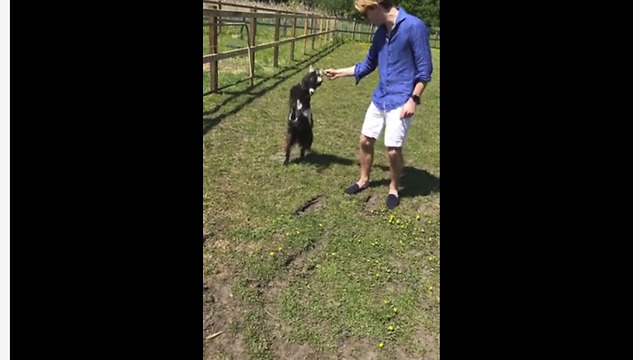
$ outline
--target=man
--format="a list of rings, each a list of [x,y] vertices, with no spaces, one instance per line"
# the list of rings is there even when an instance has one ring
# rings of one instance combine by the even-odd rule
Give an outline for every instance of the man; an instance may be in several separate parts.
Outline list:
[[[402,146],[423,91],[426,85],[431,79],[432,70],[431,53],[428,40],[429,32],[423,21],[416,17],[405,12],[403,8],[393,6],[391,0],[355,0],[355,8],[365,15],[370,22],[379,27],[374,35],[372,44],[364,61],[347,68],[326,70],[325,74],[329,80],[349,76],[355,76],[356,84],[378,67],[379,73],[379,83],[372,96],[372,100],[366,113],[360,138],[360,179],[344,191],[349,194],[355,194],[367,188],[369,184],[369,176],[373,160],[374,144],[385,126],[384,142],[389,156],[390,170],[390,180],[389,191],[386,203],[389,210],[399,205],[398,187],[403,165]]]

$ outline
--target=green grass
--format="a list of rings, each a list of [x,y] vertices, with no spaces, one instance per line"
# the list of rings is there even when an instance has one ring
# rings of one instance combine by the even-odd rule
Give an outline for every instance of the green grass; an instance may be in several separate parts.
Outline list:
[[[362,60],[368,48],[365,43],[347,43],[321,57],[318,49],[290,64],[296,69],[276,69],[277,75],[271,78],[265,70],[252,90],[244,83],[203,98],[203,232],[208,239],[203,246],[203,314],[203,337],[224,329],[223,335],[203,342],[203,359],[244,358],[257,359],[304,358],[313,359],[362,358],[397,359],[404,358],[439,359],[439,325],[440,261],[439,202],[439,50],[432,50],[434,65],[433,81],[428,85],[414,119],[404,148],[405,173],[400,207],[391,212],[384,207],[387,190],[386,154],[382,141],[376,142],[374,164],[371,175],[374,186],[352,198],[343,193],[345,187],[357,179],[359,169],[355,159],[363,117],[377,82],[377,71],[371,74],[355,87],[353,78],[325,81],[312,99],[315,121],[313,154],[309,154],[306,162],[282,166],[288,89],[304,75],[310,61],[318,68],[345,67]],[[299,207],[317,196],[323,196],[317,208],[300,215],[294,214]],[[371,195],[378,203],[365,204]],[[299,153],[296,147],[291,153],[294,160]]]

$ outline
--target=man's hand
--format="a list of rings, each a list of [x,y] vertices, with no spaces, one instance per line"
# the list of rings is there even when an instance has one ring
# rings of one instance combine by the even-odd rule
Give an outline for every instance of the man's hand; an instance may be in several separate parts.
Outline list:
[[[326,71],[325,69],[325,74],[329,80],[332,80],[343,76],[345,75],[342,75],[341,71],[333,69],[327,69]]]
[[[402,109],[400,114],[401,118],[411,117],[415,114],[416,106],[415,102],[411,97],[404,105]]]
[[[350,76],[354,76],[355,66],[350,67],[338,69],[326,69],[325,72],[325,76],[330,80],[336,79],[337,78]]]

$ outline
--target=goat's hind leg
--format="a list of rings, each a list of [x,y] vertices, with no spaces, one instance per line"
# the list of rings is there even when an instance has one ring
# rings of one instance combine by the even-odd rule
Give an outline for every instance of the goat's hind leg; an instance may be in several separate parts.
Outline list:
[[[286,137],[285,144],[285,154],[284,165],[288,165],[289,164],[290,156],[291,149],[295,142],[295,138],[291,132],[288,132]]]

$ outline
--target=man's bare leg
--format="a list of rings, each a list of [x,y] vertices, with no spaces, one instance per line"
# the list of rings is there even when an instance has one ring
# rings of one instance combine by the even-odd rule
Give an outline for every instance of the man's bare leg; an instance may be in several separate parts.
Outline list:
[[[388,152],[390,167],[390,177],[389,194],[394,195],[398,198],[398,191],[404,163],[402,153],[402,147],[387,147]]]
[[[360,155],[360,179],[358,180],[358,184],[361,188],[368,186],[369,182],[370,172],[372,166],[373,160],[375,139],[367,137],[361,134],[360,139],[360,146],[361,150]]]
[[[360,137],[360,177],[356,184],[352,185],[344,191],[349,194],[354,194],[367,187],[369,184],[370,171],[372,166],[373,161],[375,138],[371,138],[361,134]]]

